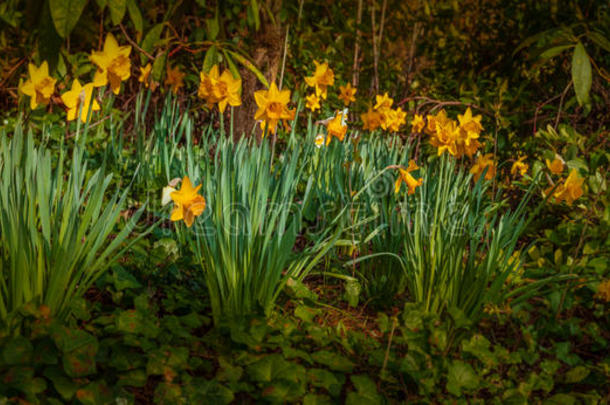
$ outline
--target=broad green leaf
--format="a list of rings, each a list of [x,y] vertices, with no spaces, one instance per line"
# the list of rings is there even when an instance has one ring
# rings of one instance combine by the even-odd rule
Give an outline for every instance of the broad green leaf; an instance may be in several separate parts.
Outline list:
[[[203,63],[202,67],[202,71],[207,73],[208,72],[209,72],[212,67],[218,63],[218,48],[214,45],[212,45],[206,52]]]
[[[471,390],[476,389],[479,385],[479,378],[469,364],[458,360],[454,360],[449,367],[447,379],[447,390],[452,394],[458,397],[462,396],[462,389]]]
[[[207,30],[207,35],[209,40],[211,41],[215,41],[217,37],[220,30],[219,25],[218,16],[214,16],[216,17],[206,19],[205,21]]]
[[[120,24],[123,19],[127,9],[127,0],[108,0],[108,7],[110,11],[111,20],[114,25]]]
[[[63,38],[67,37],[76,25],[82,13],[87,2],[87,0],[49,0],[50,10],[54,25],[58,34]]]
[[[31,342],[24,337],[18,336],[12,338],[4,344],[2,351],[2,359],[4,364],[10,365],[26,364],[31,361],[33,353],[33,347]]]
[[[592,83],[592,69],[589,57],[583,45],[579,41],[574,50],[572,62],[572,78],[578,103],[582,106],[589,103],[589,94]]]
[[[352,375],[350,378],[357,391],[349,393],[346,400],[346,404],[352,405],[367,404],[382,404],[382,397],[378,393],[376,385],[371,379],[371,378],[365,375]]]
[[[127,0],[127,7],[130,18],[137,32],[136,41],[137,39],[138,43],[142,36],[143,30],[143,18],[140,10],[135,0]]]
[[[312,359],[318,363],[325,365],[332,370],[350,373],[354,367],[354,363],[347,358],[337,353],[332,352],[324,350],[322,350],[312,354]]]
[[[141,46],[143,50],[152,55],[155,47],[160,40],[161,36],[164,26],[164,24],[157,24],[150,29],[145,36],[142,42]],[[148,60],[147,55],[141,54],[141,63],[143,64]]]

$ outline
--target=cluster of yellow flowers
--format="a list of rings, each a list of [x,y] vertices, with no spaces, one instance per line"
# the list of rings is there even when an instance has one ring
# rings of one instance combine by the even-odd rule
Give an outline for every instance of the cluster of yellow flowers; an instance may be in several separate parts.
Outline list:
[[[466,111],[463,115],[458,115],[458,122],[447,117],[444,110],[433,116],[427,116],[427,123],[425,130],[430,136],[430,143],[437,148],[438,156],[447,151],[453,156],[459,158],[465,155],[472,157],[482,145],[478,140],[480,134],[483,130],[481,123],[481,115],[473,116],[470,107]]]
[[[395,109],[391,108],[393,104],[393,99],[389,97],[387,92],[382,95],[376,95],[376,104],[368,109],[366,113],[361,114],[361,119],[363,122],[363,129],[374,131],[380,127],[391,132],[396,132],[400,130],[401,126],[405,124],[406,120],[406,112],[399,107]]]
[[[130,78],[131,64],[129,57],[131,50],[131,46],[119,46],[113,34],[108,34],[102,51],[93,51],[90,57],[91,61],[97,68],[92,82],[83,85],[75,78],[70,89],[61,95],[61,99],[67,109],[67,121],[75,120],[79,110],[81,110],[80,119],[85,123],[89,110],[97,111],[101,108],[92,95],[94,87],[100,87],[109,84],[114,94],[119,94],[121,82]],[[45,60],[38,68],[30,63],[28,67],[29,79],[20,85],[20,91],[30,97],[30,105],[33,110],[40,105],[47,105],[55,89],[56,80],[49,76],[48,65]]]
[[[551,198],[556,203],[560,203],[564,201],[569,205],[582,196],[583,192],[582,186],[584,182],[584,179],[580,177],[576,169],[572,169],[566,179],[560,179],[556,189],[555,185],[551,185],[545,190],[544,194],[547,195],[552,192]],[[546,165],[550,172],[555,175],[561,175],[565,167],[565,163],[562,157],[556,154],[552,161],[546,159]]]
[[[198,97],[206,101],[209,109],[215,104],[218,104],[219,112],[224,113],[227,105],[236,106],[241,105],[241,98],[240,94],[241,86],[241,80],[233,77],[229,70],[224,70],[220,76],[218,65],[214,65],[208,73],[200,72],[200,83],[198,91]]]
[[[329,67],[327,62],[321,63],[314,60],[315,70],[312,76],[305,77],[306,86],[314,88],[314,92],[306,96],[306,108],[313,112],[322,108],[320,103],[322,99],[327,100],[328,88],[334,85],[335,78],[333,70]],[[355,101],[356,89],[349,83],[343,86],[339,86],[339,93],[338,97],[344,104],[346,106]]]

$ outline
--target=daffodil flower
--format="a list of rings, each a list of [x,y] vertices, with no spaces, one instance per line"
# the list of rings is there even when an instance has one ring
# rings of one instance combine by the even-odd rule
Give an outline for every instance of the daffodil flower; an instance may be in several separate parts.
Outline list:
[[[419,169],[419,168],[413,159],[411,159],[407,168],[399,167],[399,176],[395,183],[395,193],[399,192],[403,182],[407,185],[408,191],[408,195],[414,194],[416,187],[423,185],[423,178],[415,179],[411,174],[411,172]]]
[[[92,52],[90,59],[98,68],[94,76],[94,86],[99,87],[104,86],[109,83],[114,94],[118,94],[120,90],[121,82],[128,79],[131,74],[131,62],[129,58],[131,51],[131,46],[119,46],[115,37],[110,32],[106,37],[102,51],[96,51]]]
[[[218,104],[220,113],[224,113],[227,105],[237,106],[241,105],[241,98],[240,94],[241,88],[241,79],[236,79],[229,70],[225,70],[222,74],[219,74],[218,66],[214,65],[208,73],[200,72],[200,85],[198,91],[198,97],[206,101],[210,109],[214,104]]]
[[[47,105],[53,92],[54,94],[56,80],[50,76],[47,62],[43,61],[41,65],[38,67],[30,63],[28,67],[29,78],[20,86],[19,90],[24,94],[30,97],[30,106],[32,110],[37,108],[40,105]]]
[[[86,122],[90,108],[92,112],[100,110],[100,107],[98,103],[92,96],[94,85],[93,83],[88,83],[83,86],[82,87],[79,81],[75,79],[70,90],[62,94],[61,98],[63,102],[68,109],[67,116],[67,120],[71,121],[75,119],[80,109],[80,116],[82,123]]]
[[[332,137],[336,137],[339,141],[343,141],[347,131],[347,126],[344,122],[344,115],[342,112],[338,112],[327,124],[327,128],[328,136],[327,134],[326,145],[330,144]]]
[[[348,83],[344,86],[340,86],[339,89],[340,93],[338,97],[338,98],[342,100],[345,106],[348,106],[350,103],[356,101],[355,96],[357,89],[352,87],[351,83]]]
[[[515,175],[518,171],[521,176],[523,176],[526,174],[529,167],[529,165],[528,164],[523,162],[527,157],[528,156],[522,156],[515,161],[511,167],[511,175]]]
[[[553,161],[549,161],[547,158],[545,161],[547,166],[551,172],[553,174],[560,175],[563,171],[565,162],[564,161],[557,153]]]
[[[152,66],[149,62],[146,66],[142,67],[140,67],[140,75],[138,79],[139,82],[144,84],[145,87],[148,88],[150,84],[149,77],[150,79],[150,74],[152,70]]]
[[[186,74],[180,70],[178,66],[172,67],[168,64],[166,67],[166,75],[165,84],[170,87],[171,93],[177,94],[180,89],[185,85],[183,80]]]
[[[294,119],[295,110],[288,109],[288,104],[290,100],[290,90],[279,90],[274,82],[269,89],[257,91],[254,94],[258,109],[255,114],[255,120],[260,120],[264,135],[267,130],[271,133],[275,133],[279,120],[289,120]]]
[[[170,192],[171,199],[174,203],[174,208],[169,219],[176,221],[184,220],[187,227],[191,227],[196,217],[202,214],[205,209],[206,203],[205,198],[197,193],[201,186],[193,187],[189,178],[186,175],[182,180],[181,188],[179,190]]]
[[[320,109],[320,98],[314,93],[307,96],[306,97],[306,106],[310,111],[314,112],[319,109]]]
[[[480,155],[478,156],[477,160],[469,172],[474,176],[476,182],[487,167],[487,170],[485,176],[485,180],[491,180],[495,176],[496,170],[496,164],[493,160],[493,154],[489,153],[490,154]]]
[[[308,77],[305,77],[305,81],[308,86],[314,87],[316,95],[324,99],[328,98],[327,97],[327,88],[334,85],[334,72],[329,68],[328,63],[318,63],[317,61],[313,61],[316,67],[315,71],[313,75]]]

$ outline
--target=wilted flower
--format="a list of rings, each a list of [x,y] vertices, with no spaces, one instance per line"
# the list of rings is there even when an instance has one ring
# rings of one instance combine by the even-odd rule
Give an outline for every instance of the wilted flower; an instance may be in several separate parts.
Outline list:
[[[369,108],[367,112],[360,115],[363,125],[363,129],[373,131],[380,127],[382,122],[382,116],[379,112],[374,110],[373,108]]]
[[[487,169],[485,176],[485,180],[491,180],[495,176],[496,170],[496,164],[493,159],[493,154],[489,153],[484,155],[479,155],[475,163],[469,172],[474,175],[475,181],[478,181],[483,172]]]
[[[327,87],[334,85],[334,72],[329,68],[328,63],[325,62],[320,64],[316,61],[313,61],[316,67],[315,71],[313,75],[305,78],[307,85],[315,88],[315,94],[325,99],[327,98]]]
[[[131,73],[131,62],[129,58],[131,50],[131,46],[120,46],[113,35],[110,33],[106,35],[103,51],[93,51],[90,57],[90,59],[98,68],[95,74],[93,83],[95,87],[100,87],[109,83],[114,94],[118,94],[120,90],[121,82],[128,79]]]
[[[144,84],[145,87],[148,88],[150,84],[150,74],[152,70],[152,66],[149,62],[146,66],[142,67],[140,67],[140,75],[138,79],[139,82]]]
[[[523,162],[527,157],[528,156],[522,156],[515,161],[511,167],[511,175],[515,175],[518,171],[522,177],[523,176],[527,173],[529,166],[528,164]]]
[[[348,106],[350,103],[356,101],[355,96],[357,89],[352,87],[351,83],[348,83],[344,86],[340,86],[339,89],[340,93],[338,97],[338,98],[342,100],[345,106]]]
[[[177,94],[180,88],[184,87],[184,81],[185,73],[180,71],[179,67],[177,66],[173,68],[167,63],[166,70],[166,74],[165,85],[170,86],[171,90],[174,94]]]
[[[399,169],[399,176],[395,183],[395,193],[399,193],[402,182],[406,184],[408,188],[408,195],[414,194],[416,187],[423,185],[423,178],[416,179],[409,173],[418,169],[419,169],[414,160],[411,159],[407,168],[406,169],[401,167]]]
[[[258,109],[255,114],[255,120],[261,120],[261,127],[263,134],[267,131],[275,134],[277,123],[281,120],[289,120],[294,119],[295,111],[288,108],[288,104],[290,100],[290,90],[279,90],[273,82],[268,90],[258,90],[254,94]]]
[[[56,79],[49,76],[49,71],[47,62],[43,61],[41,65],[38,67],[30,63],[28,67],[29,78],[24,83],[20,85],[19,90],[24,94],[30,97],[30,105],[31,109],[35,109],[39,105],[47,105],[51,96],[54,92],[55,88]]]
[[[82,86],[77,79],[75,79],[70,90],[62,94],[61,98],[63,102],[68,109],[67,116],[67,120],[71,121],[75,119],[80,109],[80,117],[82,122],[86,122],[90,107],[92,112],[100,110],[100,106],[92,96],[94,85],[93,83],[89,83]]]
[[[171,214],[170,219],[174,221],[184,220],[187,227],[191,227],[196,217],[202,214],[205,208],[206,204],[205,198],[197,193],[201,186],[193,187],[189,178],[185,176],[182,181],[180,190],[171,192],[170,196],[174,203],[174,208]]]
[[[314,112],[319,109],[320,109],[320,99],[315,93],[309,94],[311,95],[306,96],[306,108],[307,108],[313,112]]]
[[[610,302],[610,279],[607,279],[607,280],[600,282],[597,289],[597,293],[594,296],[598,298],[605,301],[606,302]]]

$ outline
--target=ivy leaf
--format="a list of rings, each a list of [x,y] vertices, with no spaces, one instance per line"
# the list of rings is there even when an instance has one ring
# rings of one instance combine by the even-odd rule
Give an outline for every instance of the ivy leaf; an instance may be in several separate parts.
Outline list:
[[[590,103],[589,94],[592,83],[592,69],[589,57],[583,45],[579,42],[575,47],[572,60],[572,78],[578,103],[582,106]]]
[[[87,2],[87,0],[50,0],[50,9],[53,22],[57,32],[62,38],[66,38],[76,25],[82,13]]]

